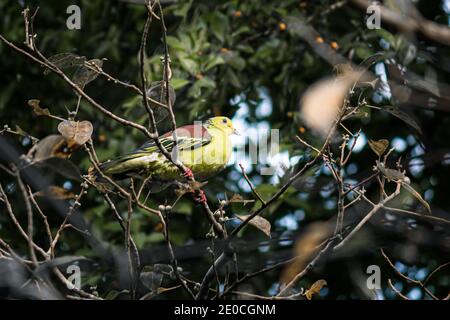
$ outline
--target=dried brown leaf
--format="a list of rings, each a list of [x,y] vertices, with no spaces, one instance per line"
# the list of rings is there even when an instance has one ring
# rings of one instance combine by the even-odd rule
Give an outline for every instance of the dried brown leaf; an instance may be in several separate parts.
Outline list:
[[[76,195],[70,191],[64,188],[57,186],[50,186],[45,189],[35,193],[35,196],[46,197],[50,197],[59,200],[75,199]]]
[[[89,83],[96,79],[97,78],[99,74],[95,69],[96,67],[100,69],[103,65],[103,60],[99,59],[93,59],[88,61],[87,61],[85,65],[79,67],[75,72],[72,78],[72,81],[76,84],[82,89]]]
[[[260,230],[269,237],[271,237],[271,226],[270,222],[266,219],[262,217],[258,216],[255,216],[254,218],[249,221],[249,224],[259,229]],[[241,216],[237,216],[241,221],[245,221],[250,215],[239,215]]]
[[[327,285],[327,283],[325,280],[321,279],[313,283],[309,289],[304,293],[304,296],[308,299],[306,300],[311,300],[313,295],[316,294],[318,294],[323,287]]]
[[[30,99],[32,100],[28,100],[28,105],[33,108],[34,113],[39,116],[50,116],[51,114],[48,108],[42,108],[40,105],[40,100],[34,99]]]
[[[80,121],[82,122],[74,121],[70,121],[66,120],[61,122],[58,126],[58,130],[62,135],[69,143],[69,145],[76,145],[80,146],[87,142],[91,137],[93,131],[93,127],[90,121]]]
[[[66,139],[60,135],[49,135],[39,141],[36,145],[36,150],[34,154],[34,159],[38,161],[44,159],[51,157],[67,158],[71,155],[71,150],[68,146]]]
[[[369,146],[375,154],[376,154],[380,157],[382,156],[388,147],[389,145],[389,141],[385,139],[381,139],[376,141],[369,139],[368,144],[369,142]]]

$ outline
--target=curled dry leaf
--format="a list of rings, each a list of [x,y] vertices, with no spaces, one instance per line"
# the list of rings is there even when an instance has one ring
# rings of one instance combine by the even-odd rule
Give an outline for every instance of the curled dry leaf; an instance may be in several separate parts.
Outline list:
[[[103,61],[100,59],[93,59],[88,61],[84,64],[85,65],[80,66],[75,72],[72,78],[72,81],[76,84],[82,89],[89,83],[96,79],[97,78],[99,74],[96,70],[97,68],[100,69],[103,65]]]
[[[28,105],[33,108],[34,113],[39,116],[47,116],[51,115],[51,114],[48,108],[42,108],[40,105],[40,100],[34,99],[30,99],[32,100],[28,100]]]
[[[386,168],[384,163],[376,160],[376,168],[385,176],[388,181],[398,181],[402,182],[402,187],[406,190],[412,195],[427,209],[427,213],[432,215],[431,208],[427,201],[423,199],[421,195],[412,187],[410,185],[410,179],[406,176],[404,172],[394,169]]]
[[[258,216],[255,216],[254,218],[249,221],[249,224],[257,228],[263,232],[263,233],[269,237],[271,237],[271,226],[270,222],[266,219],[262,217]],[[241,215],[236,217],[242,221],[244,221],[251,215]]]
[[[76,195],[70,191],[64,188],[57,186],[49,186],[45,189],[35,193],[35,196],[44,197],[50,197],[59,200],[76,199]]]
[[[331,231],[331,227],[330,224],[323,222],[317,222],[310,225],[305,232],[296,242],[294,249],[294,256],[297,257],[293,262],[288,265],[282,273],[280,280],[282,284],[286,284],[290,282],[298,273],[302,271],[310,260],[311,257],[314,252],[319,249],[318,247],[329,235]]]
[[[381,139],[376,141],[369,139],[368,144],[369,142],[369,147],[370,147],[372,151],[380,157],[382,156],[388,147],[389,145],[389,141],[385,139]]]
[[[70,121],[66,120],[61,122],[58,126],[58,130],[62,135],[68,142],[69,146],[78,145],[78,146],[82,145],[88,141],[91,137],[93,131],[93,127],[90,121]]]
[[[426,208],[427,212],[427,214],[431,215],[432,213],[431,208],[427,201],[412,187],[408,184],[402,184],[403,188],[405,189],[412,195]]]
[[[385,106],[381,109],[400,119],[413,128],[420,134],[422,134],[422,131],[419,124],[418,124],[414,118],[407,113],[401,110],[397,107],[391,106]]]
[[[306,300],[311,300],[313,295],[316,294],[318,294],[323,287],[327,285],[327,283],[325,280],[321,279],[313,283],[309,289],[304,293],[304,296],[308,299]]]
[[[302,98],[301,103],[301,115],[306,125],[323,136],[326,136],[336,120],[339,113],[343,105],[345,99],[352,85],[362,76],[362,72],[347,70],[337,72],[344,72],[341,76],[325,79],[318,82],[307,89]]]
[[[387,168],[384,163],[377,160],[376,161],[376,168],[385,176],[388,181],[402,181],[408,184],[409,184],[409,178],[404,174],[406,173],[399,170]]]

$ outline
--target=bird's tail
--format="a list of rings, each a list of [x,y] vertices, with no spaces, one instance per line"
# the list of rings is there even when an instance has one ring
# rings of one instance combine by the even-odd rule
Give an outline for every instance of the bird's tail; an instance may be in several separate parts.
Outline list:
[[[103,163],[99,167],[100,171],[104,174],[118,180],[124,179],[131,176],[138,175],[144,169],[146,165],[145,158],[148,154],[140,152],[138,153],[131,153]],[[93,168],[91,168],[89,173],[98,181],[102,175],[98,171]]]
[[[141,177],[146,175],[144,171],[146,170],[149,160],[149,153],[141,152],[135,152],[137,153],[128,154],[101,164],[99,168],[103,174],[112,178],[115,180],[120,180],[132,177]],[[172,182],[162,181],[152,179],[147,181],[146,190],[151,193],[156,193],[162,191],[172,184]],[[101,185],[107,189],[109,184],[107,180],[95,168],[91,167],[89,170],[89,175],[93,181]]]

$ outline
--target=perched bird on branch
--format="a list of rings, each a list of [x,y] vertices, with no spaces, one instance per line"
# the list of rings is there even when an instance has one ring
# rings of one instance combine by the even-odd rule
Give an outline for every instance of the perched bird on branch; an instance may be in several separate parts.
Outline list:
[[[168,132],[159,138],[160,143],[171,155],[173,161],[179,161],[185,165],[197,179],[202,180],[214,175],[225,168],[231,155],[232,148],[229,136],[238,133],[229,117],[212,117],[205,122],[176,128],[176,140],[173,132]],[[137,149],[114,160],[103,163],[99,168],[104,174],[115,179],[121,179],[129,177],[149,178],[153,181],[176,181],[182,179],[180,171],[161,151],[155,141],[149,141]]]

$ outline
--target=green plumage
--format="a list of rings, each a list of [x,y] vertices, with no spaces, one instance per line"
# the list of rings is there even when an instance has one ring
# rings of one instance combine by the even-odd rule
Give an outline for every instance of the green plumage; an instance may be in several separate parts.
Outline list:
[[[229,140],[229,135],[235,132],[230,119],[223,117],[216,117],[208,120],[204,126],[200,127],[197,125],[181,127],[177,129],[177,141],[176,154],[174,151],[174,140],[171,133],[164,135],[159,139],[161,143],[172,156],[177,154],[180,161],[193,171],[196,178],[201,179],[207,178],[223,169],[226,165],[231,155],[231,144]],[[116,179],[122,179],[128,177],[150,177],[156,181],[168,181],[181,179],[180,173],[177,167],[170,162],[160,151],[157,145],[152,141],[144,144],[139,148],[114,160],[103,163],[100,167],[103,173]]]

